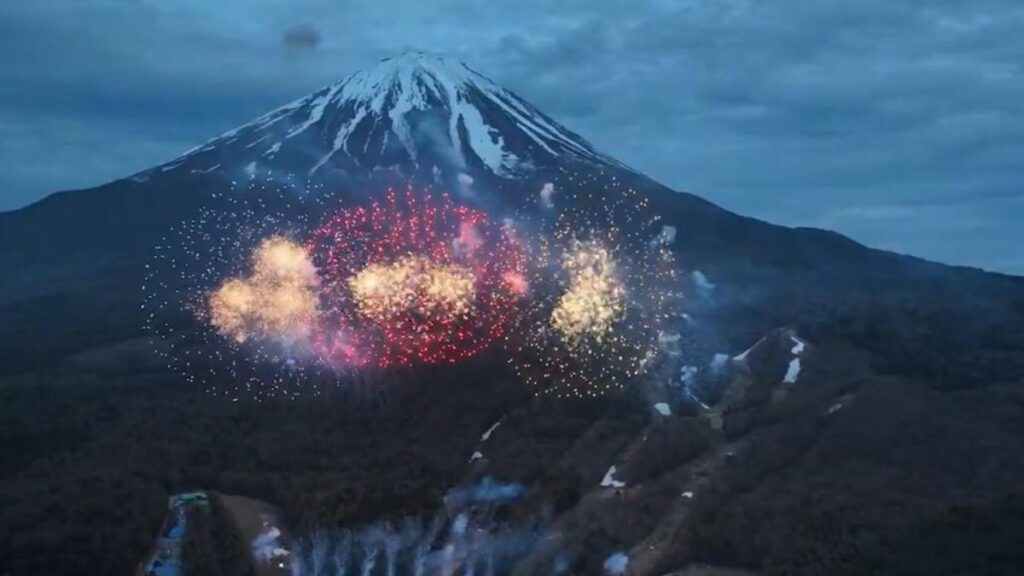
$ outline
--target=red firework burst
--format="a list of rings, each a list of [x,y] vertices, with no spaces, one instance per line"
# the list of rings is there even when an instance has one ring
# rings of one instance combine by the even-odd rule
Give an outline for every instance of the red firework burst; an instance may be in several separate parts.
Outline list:
[[[524,255],[509,230],[489,219],[483,211],[454,203],[446,194],[417,193],[409,186],[403,194],[388,188],[382,201],[339,211],[313,232],[307,246],[321,277],[324,312],[314,338],[316,351],[328,362],[350,366],[376,365],[381,367],[454,362],[476,354],[503,336],[518,313],[518,304],[525,288]]]

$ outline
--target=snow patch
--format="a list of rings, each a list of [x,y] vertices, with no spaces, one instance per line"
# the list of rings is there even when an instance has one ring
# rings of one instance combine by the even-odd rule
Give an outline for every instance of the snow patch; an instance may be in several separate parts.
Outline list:
[[[254,559],[259,562],[269,562],[275,559],[289,556],[290,552],[284,547],[282,533],[278,527],[273,524],[273,520],[268,516],[264,515],[261,517],[262,523],[262,531],[251,541],[251,548]]]
[[[491,436],[494,431],[499,427],[501,423],[501,418],[492,425],[481,435],[480,439],[481,443],[487,441]]]
[[[308,171],[308,176],[311,176],[330,161],[333,156],[341,149],[348,153],[347,146],[348,138],[363,120],[366,116],[366,110],[357,110],[355,116],[338,128],[330,151],[319,159],[315,165]]]
[[[251,148],[270,137],[270,134],[264,134],[264,135],[257,139],[245,145],[246,148]]]
[[[310,111],[305,121],[291,129],[285,136],[286,139],[290,139],[300,134],[321,120],[327,106],[332,102],[340,87],[339,85],[332,85],[325,90],[325,94],[318,97],[314,96],[309,103],[310,107]]]
[[[609,164],[629,170],[626,166],[611,158],[598,153],[586,142],[578,139],[560,127],[549,121],[538,111],[509,92],[487,81],[491,89],[484,92],[487,97],[515,119],[519,128],[544,149],[556,156],[561,155],[552,149],[551,145],[559,145],[569,154],[577,158],[599,164]]]
[[[751,352],[756,348],[764,341],[765,337],[762,337],[749,348],[743,352],[737,355],[732,358],[736,361],[745,361]]]
[[[601,487],[605,487],[622,488],[626,486],[625,482],[622,482],[615,479],[616,466],[612,465],[605,474],[600,484]]]
[[[624,552],[616,552],[605,559],[603,566],[605,573],[610,575],[617,576],[625,574],[629,562],[629,558]]]
[[[783,382],[789,384],[793,384],[797,382],[801,368],[800,358],[793,358],[790,362],[787,368],[787,371],[783,379]]]
[[[507,176],[511,175],[519,161],[518,157],[506,150],[503,138],[498,130],[488,125],[479,110],[473,105],[466,101],[461,93],[449,89],[449,104],[452,108],[451,125],[452,139],[456,154],[462,156],[460,141],[459,125],[465,127],[468,139],[467,143],[476,156],[495,174],[501,176]],[[454,103],[450,100],[454,97]]]
[[[184,163],[184,159],[179,161],[173,162],[166,164],[160,168],[161,172],[166,172],[178,168]]]
[[[473,101],[479,91],[485,92],[497,88],[487,80],[459,63],[420,53],[412,53],[401,57],[384,60],[375,67],[358,72],[335,86],[337,99],[351,104],[355,115],[352,121],[343,126],[336,136],[334,152],[342,148],[356,126],[367,116],[390,119],[392,133],[396,135],[413,161],[417,160],[416,140],[407,117],[410,112],[427,110],[440,102],[447,106],[449,113],[447,132],[456,166],[466,167],[465,150],[471,151],[492,173],[501,176],[510,176],[520,160],[505,148],[504,139],[498,130],[489,125]]]
[[[803,341],[791,335],[791,339],[794,344],[793,348],[791,349],[791,353],[795,355],[800,355],[804,352],[806,345]]]
[[[783,382],[787,384],[793,384],[797,382],[801,369],[801,364],[800,355],[805,351],[806,345],[803,341],[791,335],[790,338],[794,345],[791,349],[791,353],[795,356],[789,363]]]
[[[727,367],[730,359],[729,354],[720,353],[716,353],[713,357],[710,363],[710,369],[715,375],[719,375],[723,373]]]
[[[659,413],[664,416],[669,416],[672,414],[670,406],[667,403],[661,402],[654,404],[654,409]]]
[[[277,142],[271,146],[263,155],[264,156],[272,158],[274,156],[279,152],[282,146],[282,142]]]

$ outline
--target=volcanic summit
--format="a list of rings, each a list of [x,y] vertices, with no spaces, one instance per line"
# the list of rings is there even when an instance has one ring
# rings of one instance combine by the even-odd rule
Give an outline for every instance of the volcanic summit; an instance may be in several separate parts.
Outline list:
[[[432,174],[443,171],[482,173],[508,179],[573,161],[597,166],[625,168],[618,162],[522,99],[459,61],[421,52],[409,52],[397,57],[389,58],[227,132],[185,153],[180,157],[145,173],[183,171],[206,173],[241,171],[250,174],[271,172],[315,180],[327,180],[340,173],[346,176],[364,175],[378,168],[401,167],[404,172]]]

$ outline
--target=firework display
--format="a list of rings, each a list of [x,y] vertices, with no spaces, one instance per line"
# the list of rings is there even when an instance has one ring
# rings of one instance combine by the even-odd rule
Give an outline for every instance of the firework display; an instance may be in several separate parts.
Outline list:
[[[521,333],[510,339],[512,349],[509,360],[521,377],[539,393],[564,397],[596,396],[621,388],[640,375],[659,353],[658,332],[672,323],[675,313],[677,270],[667,237],[660,232],[659,218],[649,212],[646,200],[634,191],[612,182],[579,179],[560,184],[554,197],[550,184],[541,189],[539,214],[531,220],[538,231],[533,252],[531,284],[535,295]]]
[[[212,391],[257,397],[315,392],[351,369],[457,363],[503,341],[511,366],[538,393],[565,396],[593,396],[620,388],[639,376],[659,351],[658,332],[675,325],[676,267],[669,245],[672,240],[639,194],[611,182],[570,178],[566,183],[544,185],[535,204],[514,219],[495,220],[480,209],[457,203],[450,196],[407,188],[390,188],[362,203],[341,202],[327,194],[296,196],[293,190],[267,191],[265,184],[251,195],[229,195],[174,231],[157,250],[147,280],[148,323],[170,365],[191,380],[209,383]]]
[[[364,206],[342,209],[314,231],[306,245],[322,278],[323,317],[314,338],[319,355],[329,362],[352,366],[402,366],[452,362],[474,355],[504,337],[517,316],[526,275],[523,251],[504,226],[491,221],[484,212],[455,203],[449,196],[415,192],[410,186],[403,191],[387,190],[382,200]]]

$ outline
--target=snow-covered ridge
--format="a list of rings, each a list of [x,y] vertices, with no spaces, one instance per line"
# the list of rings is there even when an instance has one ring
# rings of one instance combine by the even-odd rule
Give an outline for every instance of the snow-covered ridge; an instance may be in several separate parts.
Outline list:
[[[560,125],[511,92],[458,61],[417,51],[381,62],[214,138],[159,168],[163,171],[229,171],[253,164],[311,177],[329,170],[371,169],[399,164],[428,168],[441,163],[454,170],[482,168],[497,176],[509,177],[564,160],[624,168],[619,162],[595,150],[587,141]]]

